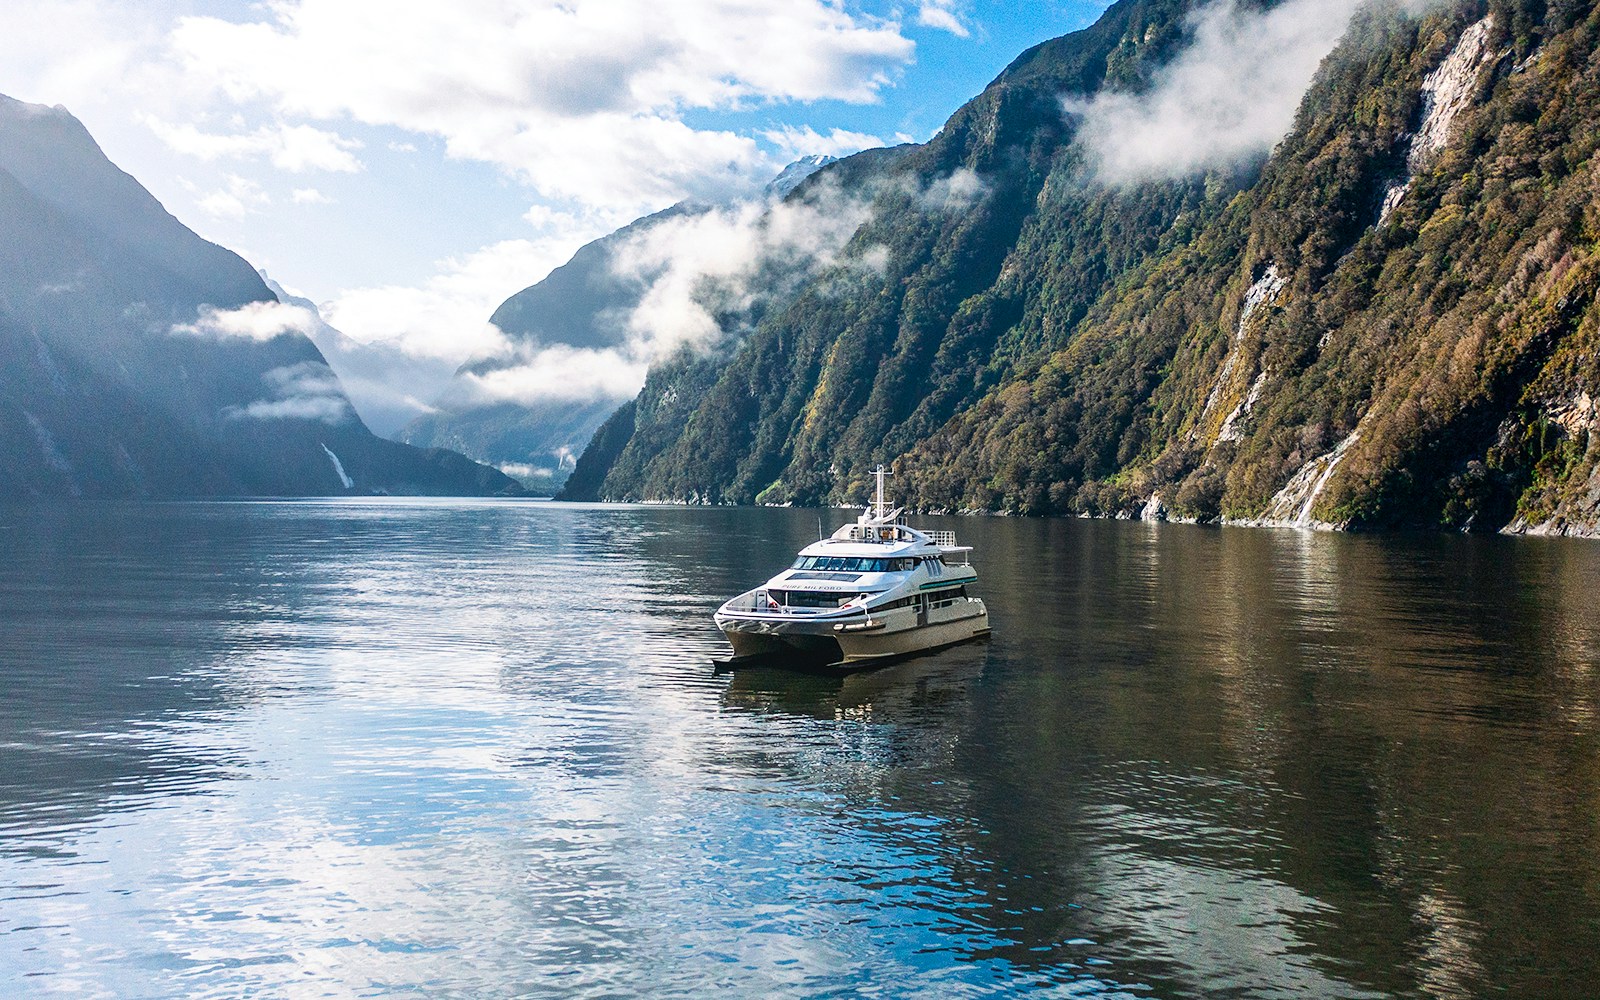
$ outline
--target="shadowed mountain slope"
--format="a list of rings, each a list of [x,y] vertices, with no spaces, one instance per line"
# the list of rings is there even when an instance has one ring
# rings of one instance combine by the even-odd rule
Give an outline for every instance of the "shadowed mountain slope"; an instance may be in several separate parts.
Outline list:
[[[188,231],[134,180],[109,162],[80,123],[65,111],[0,98],[0,214],[7,236],[0,244],[0,493],[7,498],[265,495],[311,495],[379,492],[478,494],[517,489],[506,477],[455,454],[417,450],[377,438],[359,420],[315,345],[294,328],[272,329],[274,297],[246,261]]]

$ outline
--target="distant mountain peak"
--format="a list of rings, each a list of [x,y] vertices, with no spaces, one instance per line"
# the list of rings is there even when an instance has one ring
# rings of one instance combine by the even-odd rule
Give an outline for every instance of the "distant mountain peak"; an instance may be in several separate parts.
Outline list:
[[[786,196],[808,177],[830,164],[838,161],[838,157],[822,154],[813,154],[801,158],[790,164],[764,188],[765,193],[771,197],[782,198]]]
[[[6,113],[15,115],[40,116],[73,117],[64,105],[58,104],[52,106],[27,102],[0,93],[0,113]]]

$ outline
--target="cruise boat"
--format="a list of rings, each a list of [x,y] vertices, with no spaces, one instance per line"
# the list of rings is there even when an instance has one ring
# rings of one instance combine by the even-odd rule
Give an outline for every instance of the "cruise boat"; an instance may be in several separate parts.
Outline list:
[[[787,659],[842,669],[857,669],[983,637],[990,633],[985,603],[967,592],[978,576],[970,561],[971,547],[958,545],[953,532],[918,530],[905,525],[901,508],[891,509],[884,493],[885,469],[875,469],[876,498],[857,520],[800,551],[792,566],[761,585],[723,604],[714,619],[732,644],[734,657],[716,662],[723,669]]]

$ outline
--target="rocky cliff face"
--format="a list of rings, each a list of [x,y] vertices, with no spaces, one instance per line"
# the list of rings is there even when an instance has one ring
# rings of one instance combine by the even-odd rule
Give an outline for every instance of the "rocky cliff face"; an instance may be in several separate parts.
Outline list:
[[[894,461],[913,500],[924,507],[1360,528],[1418,526],[1594,534],[1600,521],[1600,450],[1593,399],[1600,397],[1596,241],[1600,228],[1600,15],[1586,5],[1504,0],[1436,4],[1420,18],[1392,4],[1367,4],[1317,74],[1290,132],[1266,157],[1176,178],[1110,183],[1097,172],[1070,109],[1097,92],[1140,89],[1191,40],[1193,3],[1124,0],[1092,28],[1027,52],[926,146],[879,168],[830,167],[875,200],[848,252],[878,268],[839,267],[774,312],[731,355],[658,366],[637,401],[599,434],[573,477],[573,495],[717,502],[859,501],[872,464]]]
[[[274,313],[279,304],[253,269],[235,254],[202,240],[171,216],[135,180],[109,163],[82,125],[63,109],[35,106],[0,97],[0,217],[6,229],[0,244],[0,496],[6,499],[145,496],[310,495],[375,492],[488,493],[516,487],[509,479],[454,454],[422,452],[374,437],[355,414],[336,377],[291,317]]]

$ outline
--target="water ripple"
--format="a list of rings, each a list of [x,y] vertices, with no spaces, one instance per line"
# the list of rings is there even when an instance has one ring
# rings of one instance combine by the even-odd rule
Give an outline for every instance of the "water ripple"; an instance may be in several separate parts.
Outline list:
[[[977,544],[994,640],[850,678],[709,669],[726,647],[708,618],[720,599],[762,579],[815,534],[816,513],[409,500],[143,506],[101,511],[0,511],[0,890],[0,993],[66,996],[406,995],[600,997],[635,995],[1250,997],[1470,996],[1494,988],[1547,997],[1579,997],[1600,970],[1597,705],[1600,656],[1592,610],[1600,559],[1580,548],[1003,520],[941,522]]]

